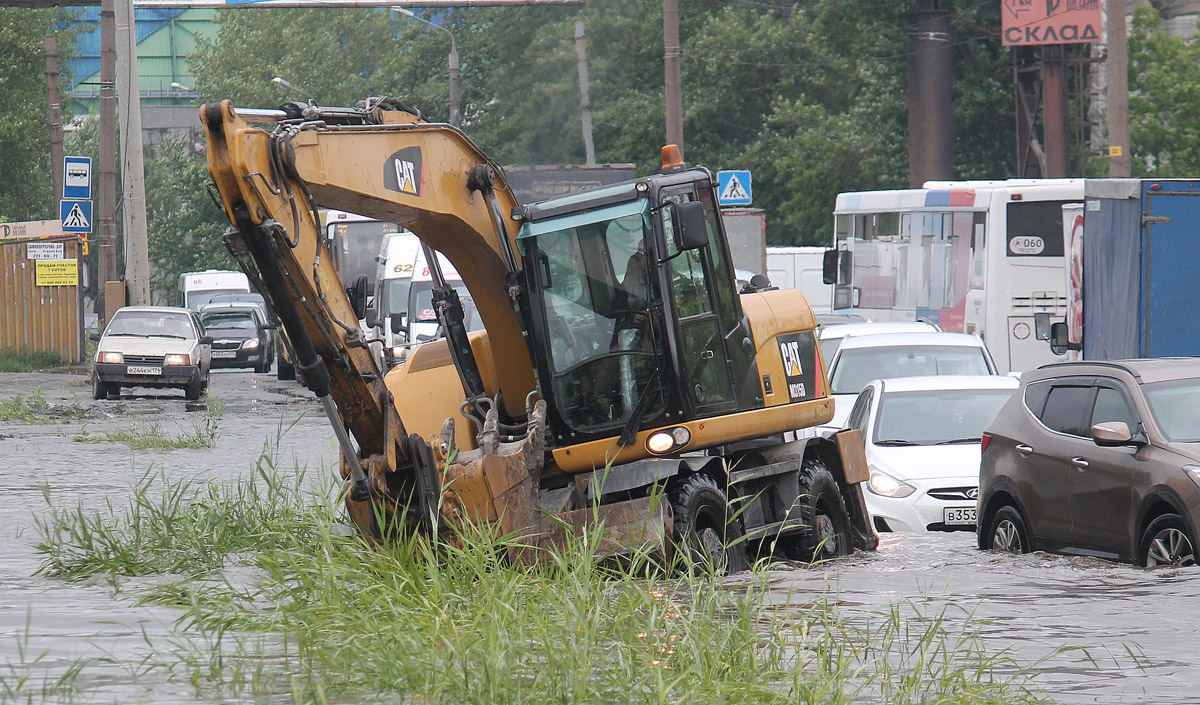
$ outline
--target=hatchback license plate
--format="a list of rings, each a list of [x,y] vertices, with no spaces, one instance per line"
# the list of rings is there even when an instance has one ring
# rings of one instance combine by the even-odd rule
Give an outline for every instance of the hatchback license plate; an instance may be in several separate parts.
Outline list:
[[[235,358],[237,354],[237,351],[231,350],[229,351],[212,351],[212,358]]]
[[[146,375],[162,375],[162,368],[157,366],[131,366],[133,365],[127,367],[127,374]]]
[[[943,511],[943,520],[946,525],[973,525],[977,523],[976,514],[976,507],[946,507]]]

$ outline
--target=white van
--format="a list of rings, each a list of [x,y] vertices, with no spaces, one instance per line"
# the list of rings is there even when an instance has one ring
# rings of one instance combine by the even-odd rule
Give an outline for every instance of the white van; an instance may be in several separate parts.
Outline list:
[[[238,271],[209,269],[204,271],[183,273],[179,277],[180,305],[191,310],[197,310],[202,306],[210,302],[213,296],[224,294],[249,294],[251,290],[248,278],[245,273]]]

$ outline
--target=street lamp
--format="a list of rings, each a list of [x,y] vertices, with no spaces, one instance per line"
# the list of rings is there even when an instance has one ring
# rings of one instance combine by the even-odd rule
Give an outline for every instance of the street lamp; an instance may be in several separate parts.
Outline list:
[[[170,82],[169,87],[176,90],[190,93],[194,91],[194,89],[178,82]]]
[[[449,121],[451,125],[457,127],[461,127],[460,93],[461,73],[458,52],[454,35],[448,28],[421,18],[407,8],[399,7],[392,7],[391,9],[401,14],[447,33],[450,38],[449,69],[449,107],[450,117]]]
[[[275,85],[290,89],[306,96],[315,102],[316,98],[312,94],[294,85],[285,79],[279,76],[275,76],[271,82]]]

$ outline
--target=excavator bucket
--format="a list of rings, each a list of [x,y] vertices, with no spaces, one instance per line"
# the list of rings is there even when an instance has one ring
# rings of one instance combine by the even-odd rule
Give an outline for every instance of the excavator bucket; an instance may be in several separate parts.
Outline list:
[[[517,442],[500,442],[496,410],[488,412],[477,449],[460,453],[450,459],[444,470],[441,515],[445,529],[466,519],[497,523],[503,535],[511,538],[509,553],[514,560],[528,563],[545,557],[546,551],[563,547],[572,536],[602,525],[602,539],[596,550],[602,556],[613,556],[665,550],[672,527],[670,503],[659,497],[646,497],[564,512],[550,513],[542,509],[539,496],[540,478],[545,456],[545,401],[540,401],[533,407],[525,437]],[[452,425],[448,424],[441,438],[453,438]]]

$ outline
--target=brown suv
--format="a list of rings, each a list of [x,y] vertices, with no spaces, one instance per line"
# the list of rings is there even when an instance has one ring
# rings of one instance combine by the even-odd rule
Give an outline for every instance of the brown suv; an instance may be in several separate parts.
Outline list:
[[[978,547],[1020,552],[1046,550],[1132,562],[1145,566],[1195,563],[1196,525],[1200,512],[1200,358],[1159,359],[1051,364],[1022,375],[1022,386],[983,433],[978,512]]]

